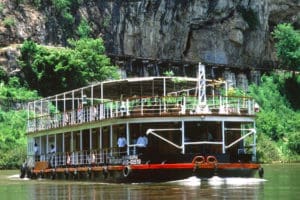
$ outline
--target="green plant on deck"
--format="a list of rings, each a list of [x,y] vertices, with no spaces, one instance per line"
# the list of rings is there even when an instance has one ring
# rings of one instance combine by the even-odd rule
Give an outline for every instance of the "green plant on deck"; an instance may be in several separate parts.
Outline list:
[[[162,74],[165,76],[170,77],[174,76],[174,72],[171,70],[167,71],[166,71]]]

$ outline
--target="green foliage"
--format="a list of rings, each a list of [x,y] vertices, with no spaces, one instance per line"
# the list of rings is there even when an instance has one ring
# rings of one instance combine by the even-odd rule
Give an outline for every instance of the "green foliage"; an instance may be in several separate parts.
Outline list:
[[[281,159],[280,154],[280,152],[274,141],[273,141],[267,136],[261,133],[258,135],[257,141],[258,139],[257,148],[257,155],[258,159],[260,162],[269,163],[273,161],[278,161]]]
[[[108,15],[104,17],[102,25],[104,28],[108,28],[110,25],[111,20],[111,16],[109,15]]]
[[[40,8],[42,3],[42,0],[32,0],[32,4],[37,8]]]
[[[0,14],[2,14],[4,9],[4,4],[2,3],[0,3]]]
[[[25,88],[21,86],[17,78],[14,77],[9,80],[9,84],[6,85],[3,83],[0,84],[0,148],[0,169],[6,168],[14,168],[19,166],[22,162],[26,155],[26,138],[25,136],[26,128],[27,110],[17,109],[19,110],[12,109],[8,110],[8,105],[20,103],[37,98],[37,92],[33,91],[29,91]]]
[[[174,72],[172,70],[168,70],[170,71],[167,71],[163,73],[164,75],[165,76],[170,77],[174,76]]]
[[[298,131],[296,132],[291,133],[289,137],[288,143],[287,145],[288,147],[293,153],[300,154],[300,136],[299,125],[300,121],[298,120]],[[300,118],[300,117],[299,115],[298,119]]]
[[[52,2],[56,10],[57,9],[59,11],[61,11],[69,9],[70,5],[71,7],[72,1],[73,0],[52,0]]]
[[[43,46],[40,46],[31,41],[26,41],[22,44],[20,62],[26,80],[29,80],[28,85],[32,88],[37,90],[44,96],[52,95],[57,93],[87,85],[89,82],[102,81],[108,79],[113,79],[120,78],[116,67],[111,65],[108,57],[104,55],[105,50],[102,39],[97,39],[83,38],[79,40],[69,40],[70,48],[47,48]]]
[[[6,82],[8,78],[7,73],[4,71],[5,70],[0,67],[0,81],[2,81]]]
[[[270,145],[270,150],[275,157],[269,157],[274,160],[279,159],[277,158],[275,149],[274,144],[277,148],[278,154],[281,160],[290,160],[289,156],[293,154],[299,153],[300,141],[300,113],[295,111],[290,108],[289,103],[286,99],[284,95],[280,92],[286,81],[286,76],[282,74],[280,75],[275,74],[271,76],[262,76],[262,83],[260,86],[252,85],[250,88],[251,96],[253,96],[260,107],[260,111],[257,115],[256,123],[257,125],[257,130],[260,135],[264,135],[265,138],[261,139],[261,136],[258,140],[258,143],[261,147],[260,153],[262,158],[263,158],[268,162],[269,153],[272,153],[263,148],[268,148]],[[269,143],[273,141],[273,147]],[[268,137],[270,142],[266,142]],[[284,92],[288,93],[291,91],[286,91]]]
[[[86,19],[82,19],[77,29],[76,34],[81,38],[87,38],[89,37],[92,30],[88,23]]]
[[[15,19],[12,17],[5,17],[3,21],[4,26],[8,28],[15,26]]]
[[[68,23],[71,25],[74,24],[75,20],[72,14],[68,12],[64,12],[63,15],[63,17],[66,21]]]
[[[0,156],[1,154],[0,163],[0,169],[15,169],[19,168],[24,161],[26,157],[26,145],[24,142],[24,144],[16,146],[12,146],[9,150],[6,150],[0,149]]]
[[[297,76],[298,80],[297,81],[296,77],[287,77],[287,78],[284,83],[282,87],[281,88],[281,93],[285,95],[287,99],[290,103],[292,108],[296,110],[300,110],[300,97],[299,93],[300,89],[300,76]]]
[[[281,63],[282,68],[294,71],[300,70],[300,32],[295,30],[294,29],[291,24],[287,24],[286,23],[282,24],[279,24],[275,29],[273,33],[272,33],[276,41],[275,46],[277,51],[277,55]]]

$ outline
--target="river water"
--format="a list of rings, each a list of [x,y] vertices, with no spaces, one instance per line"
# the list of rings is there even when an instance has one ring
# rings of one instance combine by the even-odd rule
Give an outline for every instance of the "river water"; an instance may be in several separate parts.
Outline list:
[[[161,183],[125,184],[107,184],[95,182],[84,182],[49,180],[37,180],[19,179],[18,171],[0,171],[0,199],[3,200],[55,200],[68,199],[72,200],[79,199],[87,199],[96,200],[100,199],[107,200],[113,199],[120,200],[143,200],[168,199],[173,200],[182,199],[184,200],[197,199],[283,199],[287,200],[294,199],[300,199],[300,164],[272,164],[272,165],[263,165],[265,174],[264,179],[254,178],[229,178],[223,179],[216,177],[206,180],[201,180],[194,177],[184,180],[171,182]]]

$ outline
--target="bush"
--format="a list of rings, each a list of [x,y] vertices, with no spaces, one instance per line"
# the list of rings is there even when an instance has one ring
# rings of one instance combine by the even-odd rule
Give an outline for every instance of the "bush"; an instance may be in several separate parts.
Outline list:
[[[26,151],[27,149],[25,144],[14,147],[12,146],[9,150],[3,151],[4,150],[0,150],[0,169],[18,169],[24,161],[26,158],[27,153]]]
[[[267,136],[263,134],[258,134],[258,137],[257,142],[258,140],[257,147],[257,157],[259,162],[266,163],[270,163],[273,161],[277,161],[281,160],[280,153],[279,149],[277,147],[275,142],[273,141]]]
[[[292,152],[296,154],[300,154],[300,131],[292,133],[291,133],[288,138],[288,147]]]

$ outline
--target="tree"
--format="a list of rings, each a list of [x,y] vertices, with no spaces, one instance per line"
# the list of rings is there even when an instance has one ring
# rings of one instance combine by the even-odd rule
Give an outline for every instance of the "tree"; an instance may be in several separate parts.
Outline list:
[[[83,38],[79,40],[68,40],[70,46],[66,48],[58,47],[47,47],[38,45],[31,41],[25,41],[21,48],[20,64],[28,84],[33,89],[38,90],[42,96],[47,96],[84,86],[92,82],[119,78],[118,70],[116,66],[112,66],[108,57],[104,55],[105,51],[102,39]]]
[[[88,38],[90,35],[92,30],[86,19],[82,19],[80,22],[80,23],[76,31],[77,35],[81,38]]]
[[[26,155],[26,139],[25,135],[26,131],[26,121],[28,113],[23,107],[26,107],[26,102],[38,98],[36,91],[30,91],[26,88],[20,85],[18,79],[15,77],[11,77],[8,84],[1,83],[0,86],[0,151],[0,169],[6,168],[17,168],[23,162]],[[24,106],[17,106],[22,105]]]
[[[285,24],[279,24],[275,29],[273,33],[272,33],[276,41],[275,46],[277,51],[277,55],[280,61],[282,68],[285,69],[292,70],[293,72],[298,71],[300,70],[300,32],[295,30],[294,29],[291,25],[292,24],[283,23]]]

